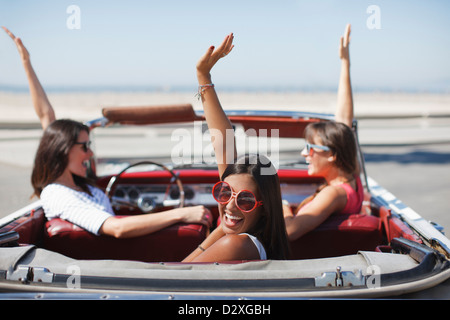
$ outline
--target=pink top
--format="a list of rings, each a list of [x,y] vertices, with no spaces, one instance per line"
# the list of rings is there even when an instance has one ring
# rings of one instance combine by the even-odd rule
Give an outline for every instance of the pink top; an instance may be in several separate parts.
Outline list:
[[[338,214],[356,214],[360,213],[364,196],[364,192],[362,184],[360,177],[357,174],[355,177],[357,190],[353,189],[350,184],[344,183],[340,185],[346,192],[347,197],[347,201],[346,205],[342,211],[335,213]],[[313,201],[311,201],[302,206],[299,212],[301,212],[307,208]]]
[[[347,183],[342,184],[341,187],[345,189],[347,196],[347,202],[345,207],[339,214],[355,214],[360,213],[364,197],[364,193],[362,184],[359,176],[355,176],[357,190],[355,190]]]

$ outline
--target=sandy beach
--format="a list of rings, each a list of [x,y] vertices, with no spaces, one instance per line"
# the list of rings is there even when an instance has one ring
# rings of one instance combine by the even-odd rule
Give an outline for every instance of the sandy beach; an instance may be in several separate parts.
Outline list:
[[[201,102],[194,97],[195,92],[75,92],[53,93],[47,94],[59,118],[70,118],[81,121],[89,120],[101,116],[101,109],[106,106],[128,106],[151,105],[180,104],[191,103],[195,109],[202,109]],[[356,118],[377,117],[421,117],[450,116],[450,93],[435,94],[431,93],[354,93],[355,113]],[[218,93],[224,109],[278,109],[333,113],[336,105],[336,92],[309,93],[305,92],[222,92],[218,89]],[[0,92],[0,123],[27,123],[38,122],[32,107],[31,99],[28,92],[15,93],[11,92]]]

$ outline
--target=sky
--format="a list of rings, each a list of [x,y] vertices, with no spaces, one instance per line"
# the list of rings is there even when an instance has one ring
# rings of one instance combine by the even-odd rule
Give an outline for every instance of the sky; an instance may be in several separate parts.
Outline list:
[[[373,90],[450,92],[450,0],[369,0],[309,0],[126,0],[0,0],[0,24],[6,26],[22,40],[30,52],[32,63],[43,85],[47,90],[58,89],[114,87],[118,89],[131,88],[155,88],[167,90],[177,88],[197,88],[195,65],[210,45],[219,45],[228,33],[233,32],[235,36],[235,47],[231,54],[217,64],[212,71],[213,81],[217,87],[239,90],[336,90],[341,66],[338,55],[339,38],[344,32],[346,23],[352,23],[350,52],[352,82],[355,91]],[[16,48],[7,35],[0,29],[0,89],[27,88],[27,81]],[[71,10],[72,6],[79,8],[78,13]]]

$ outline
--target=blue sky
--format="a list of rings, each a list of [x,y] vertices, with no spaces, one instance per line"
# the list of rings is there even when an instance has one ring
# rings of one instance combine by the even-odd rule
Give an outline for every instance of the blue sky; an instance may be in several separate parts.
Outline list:
[[[344,31],[346,22],[352,24],[351,58],[353,86],[357,90],[389,90],[450,91],[450,18],[450,1],[390,0],[386,1],[344,0],[330,1],[272,0],[146,0],[111,1],[98,0],[0,0],[0,24],[6,26],[24,41],[31,54],[33,66],[45,88],[96,87],[112,86],[119,88],[138,86],[163,88],[196,87],[195,63],[210,45],[219,45],[228,32],[235,33],[235,49],[213,69],[213,81],[224,88],[247,88],[334,90],[337,86],[340,67],[338,56],[339,37]],[[11,40],[2,32],[0,36],[0,85],[4,87],[26,87],[27,83],[17,52]],[[65,11],[71,4],[80,7],[80,29],[69,29],[66,24],[71,15]],[[368,29],[367,22],[374,16],[366,11],[373,4],[379,8],[379,29]]]

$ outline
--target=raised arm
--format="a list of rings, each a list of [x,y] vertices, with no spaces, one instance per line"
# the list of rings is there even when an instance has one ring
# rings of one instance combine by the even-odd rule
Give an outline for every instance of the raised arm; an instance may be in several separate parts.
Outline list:
[[[345,124],[351,128],[354,115],[353,110],[353,99],[351,83],[350,76],[350,63],[349,50],[350,38],[351,26],[349,23],[346,27],[345,34],[340,39],[339,55],[341,60],[341,71],[340,75],[337,99],[337,107],[335,115],[337,122],[341,122]]]
[[[49,124],[56,120],[54,111],[42,86],[39,81],[31,64],[29,53],[23,44],[20,38],[18,38],[11,32],[5,27],[2,27],[15,43],[18,49],[26,74],[29,84],[30,92],[33,104],[35,111],[39,118],[43,129],[45,130]]]
[[[236,150],[234,142],[234,135],[231,123],[223,110],[213,85],[210,71],[220,58],[225,57],[233,49],[233,34],[229,34],[218,48],[211,46],[207,51],[200,59],[197,64],[197,75],[199,86],[199,93],[203,102],[204,114],[210,131],[218,165],[219,175],[221,176],[230,161],[234,161],[236,157]]]

